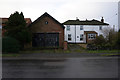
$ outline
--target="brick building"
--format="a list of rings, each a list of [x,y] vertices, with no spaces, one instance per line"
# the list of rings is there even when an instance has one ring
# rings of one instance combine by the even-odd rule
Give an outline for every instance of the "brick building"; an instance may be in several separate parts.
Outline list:
[[[35,47],[51,48],[64,48],[64,26],[55,19],[50,15],[49,14],[45,12],[44,14],[37,19],[32,23],[31,24],[29,27],[33,35],[32,40],[32,46]]]

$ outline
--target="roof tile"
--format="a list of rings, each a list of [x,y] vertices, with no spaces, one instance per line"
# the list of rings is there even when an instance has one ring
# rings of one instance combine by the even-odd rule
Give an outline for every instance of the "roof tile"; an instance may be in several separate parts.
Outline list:
[[[93,20],[95,19],[91,20],[87,20],[83,21],[77,20],[69,20],[63,23],[65,25],[109,25],[109,24],[101,22],[97,20]]]

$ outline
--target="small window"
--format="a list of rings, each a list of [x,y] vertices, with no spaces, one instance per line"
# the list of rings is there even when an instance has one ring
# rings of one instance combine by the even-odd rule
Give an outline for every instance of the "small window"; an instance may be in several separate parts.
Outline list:
[[[45,24],[48,24],[48,21],[45,21]]]
[[[99,30],[102,30],[102,26],[99,26]]]
[[[68,34],[68,40],[73,40],[71,38],[71,34]]]
[[[90,39],[91,40],[96,38],[96,34],[88,34],[88,39]]]
[[[83,26],[80,26],[80,30],[83,30]]]
[[[83,34],[80,34],[80,41],[84,40],[83,39]]]
[[[67,31],[70,31],[70,26],[67,26]]]

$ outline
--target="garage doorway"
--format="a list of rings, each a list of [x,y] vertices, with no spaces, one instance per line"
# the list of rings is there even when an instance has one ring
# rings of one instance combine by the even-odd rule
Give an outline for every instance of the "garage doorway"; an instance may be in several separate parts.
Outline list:
[[[59,33],[34,33],[33,35],[32,42],[32,46],[35,47],[41,47],[46,48],[44,47],[49,48],[54,48],[59,47]]]

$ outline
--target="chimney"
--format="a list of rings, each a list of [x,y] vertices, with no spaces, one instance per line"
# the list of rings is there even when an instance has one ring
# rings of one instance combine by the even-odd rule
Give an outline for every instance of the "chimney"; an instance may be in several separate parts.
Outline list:
[[[76,21],[77,19],[79,21],[78,17],[76,17]]]
[[[104,23],[104,20],[102,16],[101,22]]]

